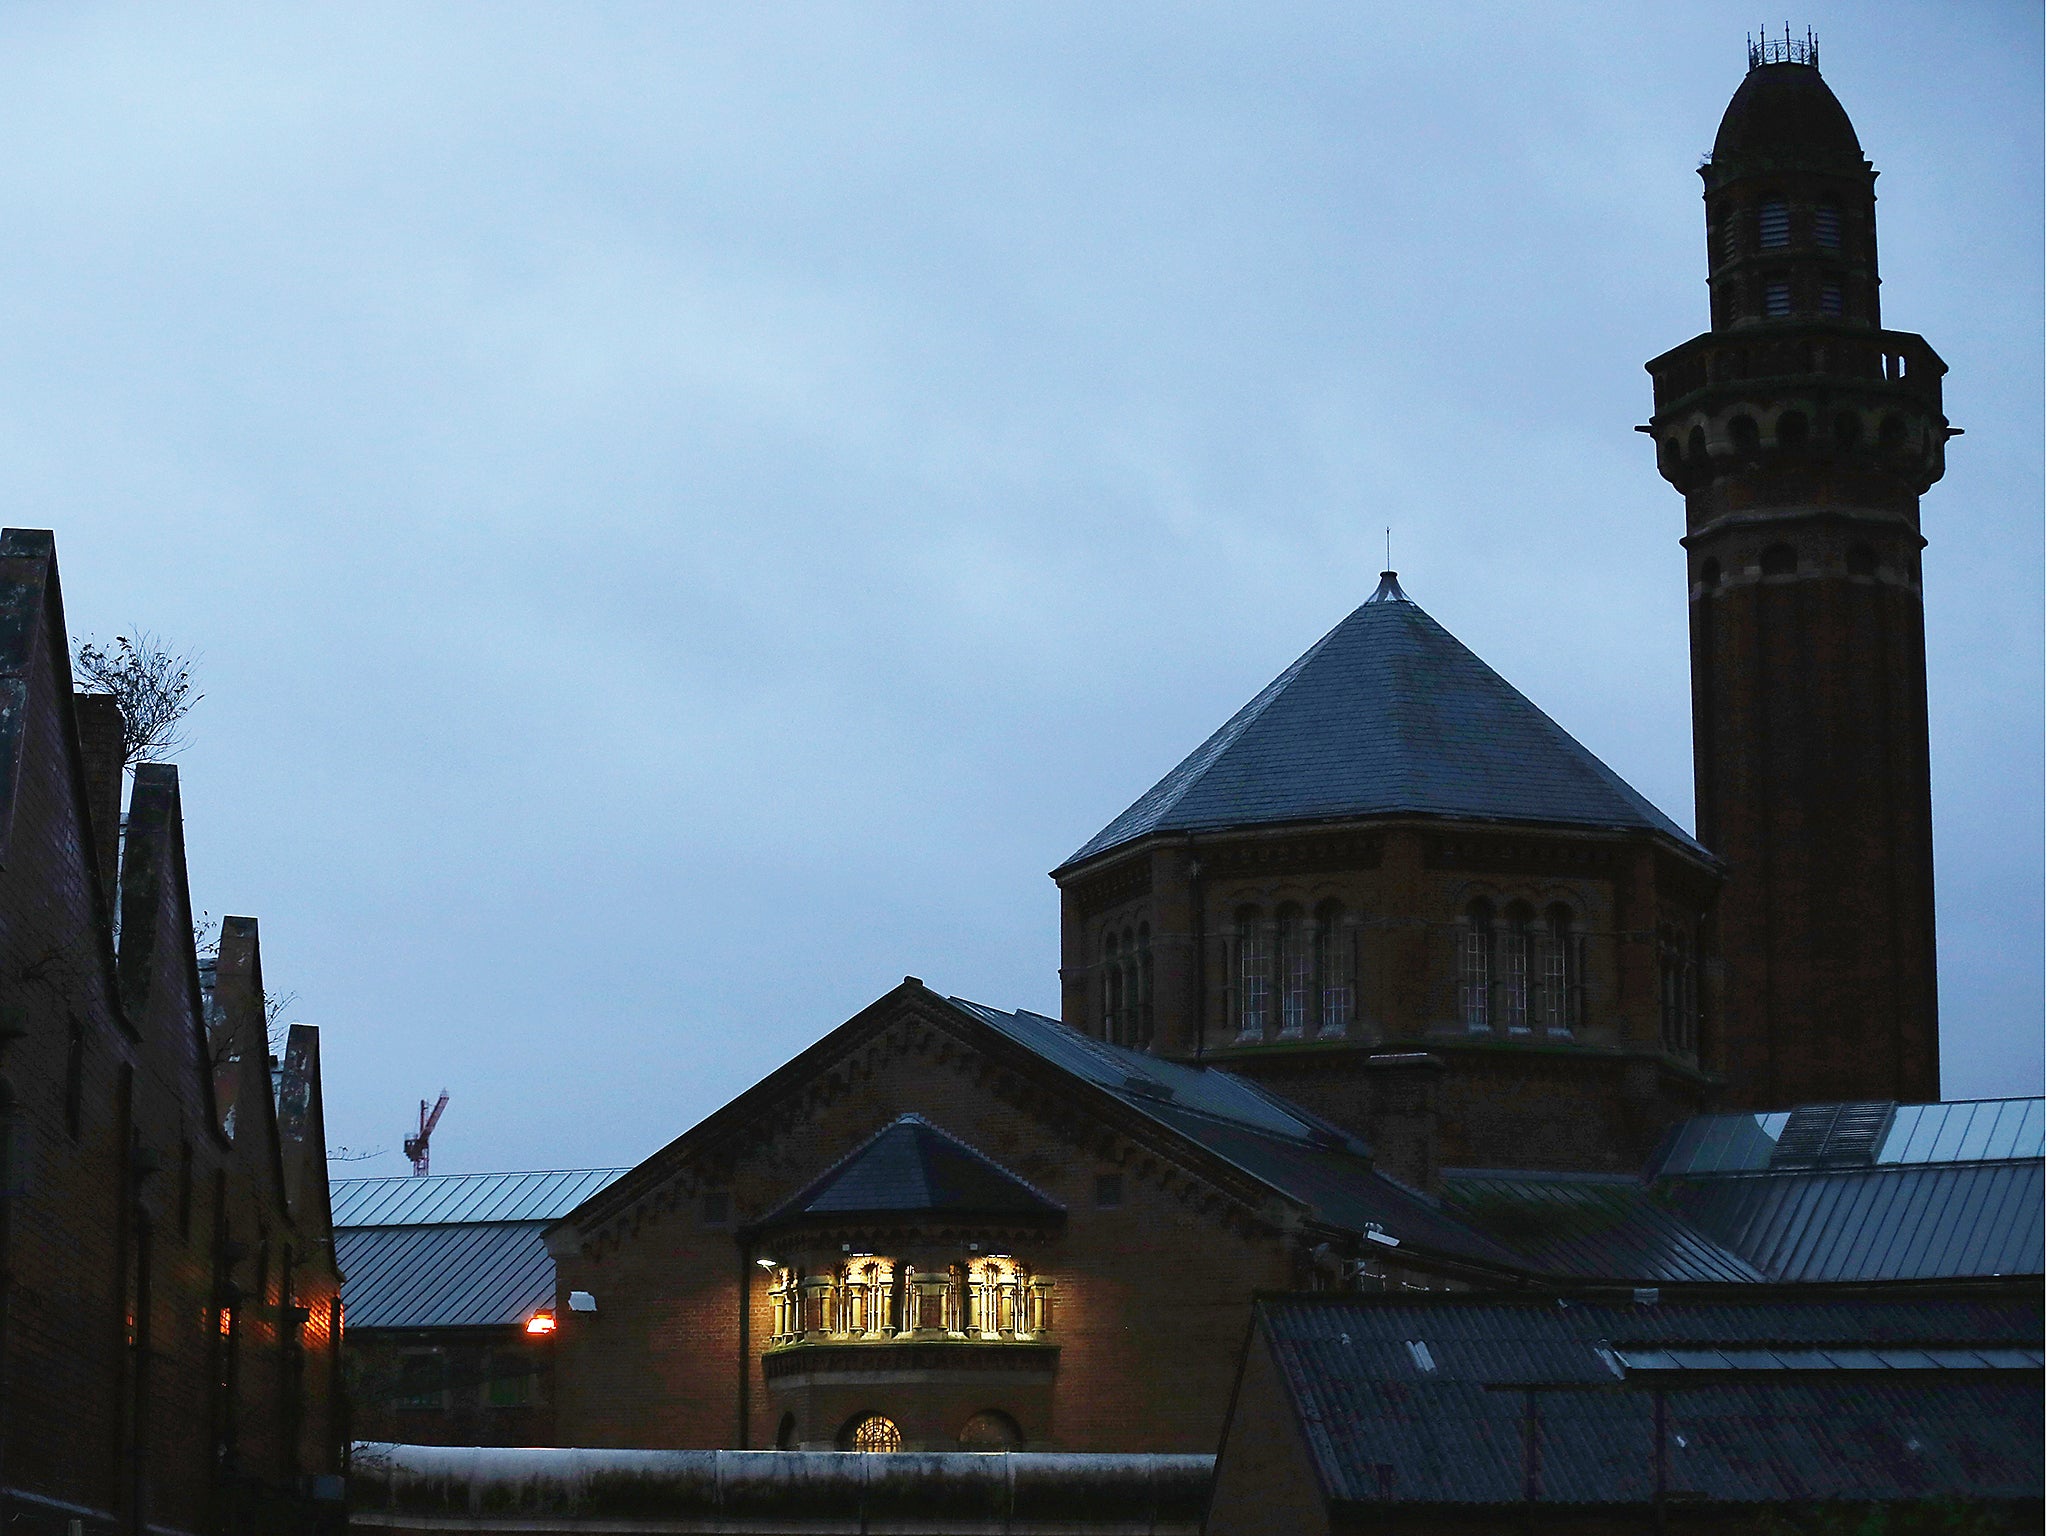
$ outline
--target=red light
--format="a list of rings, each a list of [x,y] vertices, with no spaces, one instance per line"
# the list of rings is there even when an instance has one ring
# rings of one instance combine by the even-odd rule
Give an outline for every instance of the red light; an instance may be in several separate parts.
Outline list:
[[[554,1314],[550,1311],[543,1310],[533,1315],[525,1325],[525,1332],[530,1335],[548,1335],[556,1331],[557,1323]]]

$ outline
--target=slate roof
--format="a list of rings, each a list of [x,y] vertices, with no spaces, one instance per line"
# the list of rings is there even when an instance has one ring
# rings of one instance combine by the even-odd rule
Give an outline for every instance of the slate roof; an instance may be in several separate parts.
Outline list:
[[[1554,1298],[1430,1297],[1270,1298],[1259,1303],[1259,1327],[1325,1492],[1336,1504],[1519,1504],[1527,1497],[1526,1419],[1534,1393],[1536,1498],[1542,1503],[1649,1503],[1655,1486],[1656,1388],[1664,1388],[1666,1486],[1700,1500],[1753,1503],[1941,1498],[2038,1498],[2042,1480],[2041,1311],[2037,1301],[1793,1299],[1781,1292],[1758,1302],[1665,1301],[1650,1305],[1563,1303]]]
[[[1162,779],[1062,865],[1063,870],[1147,834],[1395,814],[1652,831],[1707,859],[1704,849],[1408,598],[1390,572],[1377,591]]]
[[[1064,1215],[1064,1208],[975,1149],[915,1114],[905,1114],[886,1126],[763,1220],[763,1225],[805,1216],[845,1216],[926,1213],[971,1216],[1048,1218]]]
[[[556,1273],[543,1238],[548,1224],[618,1178],[625,1169],[597,1169],[337,1180],[331,1186],[337,1263],[345,1276],[342,1293],[348,1326],[355,1328],[512,1327],[555,1301]]]

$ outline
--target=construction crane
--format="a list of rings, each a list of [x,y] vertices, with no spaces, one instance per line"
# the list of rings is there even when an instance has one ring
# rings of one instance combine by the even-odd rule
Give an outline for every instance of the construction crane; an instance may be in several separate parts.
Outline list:
[[[416,1136],[406,1138],[403,1144],[404,1153],[411,1160],[413,1176],[425,1177],[429,1170],[429,1137],[449,1102],[449,1093],[444,1088],[430,1110],[426,1100],[419,1101],[419,1128]]]

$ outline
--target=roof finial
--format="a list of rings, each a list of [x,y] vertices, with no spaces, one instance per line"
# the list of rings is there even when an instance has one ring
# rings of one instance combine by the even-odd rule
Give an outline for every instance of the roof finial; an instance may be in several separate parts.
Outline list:
[[[1817,38],[1809,26],[1803,39],[1791,35],[1788,21],[1784,27],[1782,39],[1772,39],[1762,26],[1754,39],[1747,39],[1749,66],[1752,70],[1768,64],[1800,64],[1819,70],[1819,54]]]

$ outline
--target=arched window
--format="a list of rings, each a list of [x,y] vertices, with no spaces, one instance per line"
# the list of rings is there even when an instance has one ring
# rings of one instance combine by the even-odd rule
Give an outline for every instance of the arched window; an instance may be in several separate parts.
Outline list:
[[[1102,1038],[1115,1044],[1119,1039],[1123,998],[1123,973],[1120,961],[1120,946],[1117,934],[1113,931],[1105,935],[1104,942],[1102,980]]]
[[[1758,207],[1757,222],[1757,244],[1760,249],[1781,248],[1790,245],[1790,223],[1788,206],[1784,200],[1775,198],[1763,201]]]
[[[1537,937],[1534,1017],[1547,1036],[1568,1038],[1577,1024],[1578,962],[1571,910],[1560,902],[1547,909]]]
[[[967,1420],[958,1437],[960,1448],[965,1451],[984,1452],[1000,1452],[1021,1449],[1024,1435],[1013,1417],[1002,1411],[990,1409],[977,1412]]]
[[[776,1436],[776,1449],[781,1450],[791,1450],[795,1448],[796,1418],[793,1413],[785,1413],[779,1423]]]
[[[1667,1049],[1680,1054],[1692,1054],[1697,1049],[1697,978],[1692,937],[1675,925],[1666,925],[1659,928],[1660,1007],[1662,1040]]]
[[[1315,947],[1315,967],[1319,990],[1319,1032],[1325,1036],[1341,1036],[1346,1033],[1352,1016],[1354,992],[1347,931],[1344,926],[1344,909],[1338,902],[1323,902],[1316,914]]]
[[[1500,956],[1500,998],[1502,1021],[1510,1034],[1528,1034],[1530,1029],[1530,1003],[1533,915],[1527,906],[1517,903],[1507,909],[1501,937]]]
[[[1271,987],[1270,962],[1264,928],[1257,909],[1246,909],[1239,914],[1237,941],[1237,989],[1240,1039],[1249,1040],[1263,1039],[1267,1029]]]
[[[1280,1039],[1299,1039],[1305,1032],[1313,987],[1313,957],[1302,913],[1298,906],[1281,908],[1278,919],[1280,974]]]
[[[1753,452],[1759,446],[1759,428],[1754,418],[1746,414],[1738,414],[1728,420],[1727,429],[1730,440],[1740,451]]]
[[[1141,1048],[1149,1048],[1153,1038],[1153,959],[1149,924],[1140,922],[1136,935],[1136,960],[1134,972],[1134,1044]]]
[[[899,1452],[902,1448],[902,1435],[895,1423],[884,1415],[869,1414],[850,1421],[842,1431],[840,1441],[842,1449],[859,1452],[886,1453]]]
[[[1487,902],[1478,899],[1468,907],[1460,933],[1459,1002],[1460,1014],[1469,1031],[1485,1033],[1491,1026],[1491,989],[1492,909]]]
[[[1722,578],[1722,568],[1717,558],[1709,557],[1700,568],[1699,580],[1704,589],[1713,590],[1719,586]]]

